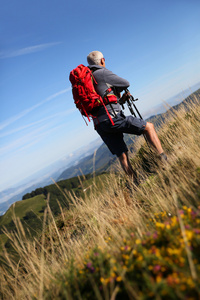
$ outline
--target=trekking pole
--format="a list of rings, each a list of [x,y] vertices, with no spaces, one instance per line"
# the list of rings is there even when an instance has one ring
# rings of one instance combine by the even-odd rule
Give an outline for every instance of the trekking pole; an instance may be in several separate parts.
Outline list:
[[[138,101],[138,97],[137,99],[133,99],[135,98],[131,95],[128,95],[126,101],[129,109],[131,113],[134,117],[137,117],[135,111],[134,113],[133,106],[135,110],[140,118],[141,119],[143,120],[143,118],[139,111],[134,103],[136,101]],[[151,150],[152,150],[149,144],[149,140],[148,142],[146,135],[143,134],[145,140],[151,152]],[[125,93],[129,93],[129,90],[127,89],[125,89]],[[122,108],[124,109],[124,107],[122,104]]]
[[[127,101],[127,105],[129,109],[129,110],[133,116],[134,115],[136,118],[136,115],[132,107],[132,103],[130,101],[128,97],[127,96],[126,103]]]
[[[137,99],[133,99],[135,98],[131,95],[129,95],[126,101],[128,105],[128,107],[132,115],[134,115],[136,118],[136,115],[132,107],[133,106],[137,113],[141,120],[142,119],[143,121],[143,118],[137,108],[135,104],[133,103],[136,101],[138,101],[138,97]],[[126,91],[124,92],[129,93],[129,90],[127,89],[124,90]]]

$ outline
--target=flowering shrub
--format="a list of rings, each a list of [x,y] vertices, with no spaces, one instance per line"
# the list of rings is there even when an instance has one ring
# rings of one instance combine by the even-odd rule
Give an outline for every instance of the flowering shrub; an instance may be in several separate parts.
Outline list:
[[[154,219],[149,220],[154,229],[153,231],[144,233],[142,239],[139,239],[133,232],[129,234],[129,238],[123,240],[121,247],[108,253],[105,249],[97,247],[91,250],[86,256],[83,265],[71,264],[70,269],[65,274],[58,277],[61,286],[59,294],[61,298],[65,295],[70,295],[75,299],[81,298],[82,299],[109,299],[113,296],[119,299],[199,299],[200,295],[200,210],[195,211],[185,206],[179,212],[179,216],[184,227],[184,232],[181,230],[180,221],[177,216],[169,216],[165,213],[156,214]],[[114,244],[114,240],[108,237],[107,242]]]

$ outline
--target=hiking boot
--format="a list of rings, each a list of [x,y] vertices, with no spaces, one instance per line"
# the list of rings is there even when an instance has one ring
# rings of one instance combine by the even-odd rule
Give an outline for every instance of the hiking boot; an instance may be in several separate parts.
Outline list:
[[[166,162],[168,162],[168,160],[167,156],[163,151],[160,155],[160,160],[165,163]]]

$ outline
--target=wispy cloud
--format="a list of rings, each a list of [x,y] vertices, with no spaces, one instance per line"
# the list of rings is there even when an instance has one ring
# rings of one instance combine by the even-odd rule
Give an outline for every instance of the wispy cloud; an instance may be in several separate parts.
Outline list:
[[[48,123],[47,123],[34,129],[25,134],[19,138],[13,140],[9,143],[8,143],[4,146],[0,147],[0,156],[3,158],[12,156],[17,153],[24,151],[26,149],[30,148],[41,141],[44,141],[45,137],[51,136],[53,132],[57,132],[67,125],[63,124],[59,124],[57,125],[53,124],[50,128]],[[2,160],[0,163],[4,162]]]
[[[42,101],[31,107],[24,110],[18,114],[8,119],[1,123],[0,124],[0,130],[1,130],[18,120],[20,119],[35,109],[48,102],[65,93],[71,90],[71,86],[70,88],[65,89],[58,92],[48,97]]]
[[[42,123],[47,122],[47,121],[52,119],[64,117],[76,111],[76,108],[73,108],[53,114],[47,117],[31,123],[27,124],[23,126],[17,127],[11,130],[6,131],[5,133],[3,130],[1,134],[0,132],[0,138],[2,138],[15,133],[31,128],[41,124]]]
[[[42,51],[50,47],[60,44],[60,42],[55,42],[53,43],[47,43],[31,46],[15,50],[8,51],[4,52],[0,52],[0,59],[15,57],[29,54],[37,52]]]
[[[19,148],[26,144],[27,144],[33,140],[40,135],[41,135],[41,132],[43,132],[47,129],[47,125],[46,124],[42,126],[37,128],[30,132],[26,134],[21,137],[14,140],[11,141],[13,142],[8,143],[4,146],[0,147],[0,155],[3,155],[8,154],[9,151],[15,151]]]

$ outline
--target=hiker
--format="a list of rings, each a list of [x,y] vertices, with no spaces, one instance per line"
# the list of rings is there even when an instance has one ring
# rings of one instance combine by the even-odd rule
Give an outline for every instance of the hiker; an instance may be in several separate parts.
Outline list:
[[[105,59],[102,53],[98,51],[93,51],[87,56],[87,60],[89,67],[93,72],[94,80],[93,84],[97,93],[104,99],[106,91],[111,87],[111,91],[107,94],[108,98],[114,94],[116,101],[106,105],[107,110],[112,118],[114,125],[110,122],[108,114],[103,106],[95,108],[92,113],[94,117],[93,118],[95,129],[98,133],[113,155],[117,156],[123,169],[127,174],[135,179],[135,173],[128,158],[128,149],[123,138],[123,133],[138,135],[144,134],[149,142],[157,152],[162,160],[167,160],[167,156],[164,152],[159,139],[152,123],[147,122],[142,119],[137,118],[131,115],[129,116],[125,116],[119,103],[125,103],[127,97],[131,94],[125,93],[121,97],[120,93],[131,85],[128,81],[114,74],[105,67]]]

